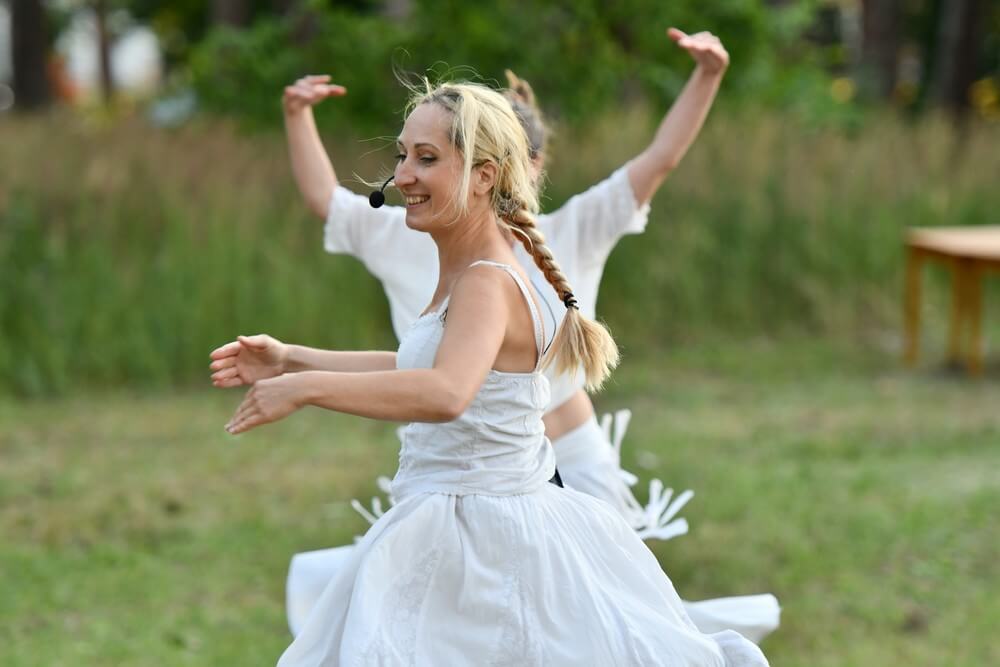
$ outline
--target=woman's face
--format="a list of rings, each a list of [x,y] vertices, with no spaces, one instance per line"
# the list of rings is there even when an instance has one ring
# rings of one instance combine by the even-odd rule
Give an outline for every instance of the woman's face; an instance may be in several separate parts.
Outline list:
[[[451,121],[451,114],[433,102],[417,105],[408,117],[397,140],[398,153],[394,181],[396,187],[404,197],[406,204],[406,223],[409,228],[428,232],[454,223],[458,216],[458,191],[461,181],[463,165],[462,155],[451,142],[449,136]]]

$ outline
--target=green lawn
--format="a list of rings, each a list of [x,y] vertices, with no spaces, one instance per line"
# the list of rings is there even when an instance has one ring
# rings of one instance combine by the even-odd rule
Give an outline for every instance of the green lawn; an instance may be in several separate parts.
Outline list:
[[[783,626],[763,644],[775,666],[910,665],[1000,665],[1000,520],[1000,374],[973,381],[927,368],[908,373],[882,352],[807,342],[742,344],[704,344],[656,357],[628,360],[598,404],[603,410],[632,407],[634,415],[625,446],[626,464],[646,481],[652,475],[697,493],[684,512],[692,527],[689,536],[651,545],[684,598],[773,591],[783,604]],[[240,394],[194,390],[167,395],[96,394],[43,402],[0,402],[0,659],[4,667],[78,665],[271,665],[289,641],[283,611],[283,582],[291,553],[345,542],[366,527],[344,501],[371,495],[376,474],[393,472],[397,445],[392,426],[310,410],[277,425],[234,439],[222,429]]]

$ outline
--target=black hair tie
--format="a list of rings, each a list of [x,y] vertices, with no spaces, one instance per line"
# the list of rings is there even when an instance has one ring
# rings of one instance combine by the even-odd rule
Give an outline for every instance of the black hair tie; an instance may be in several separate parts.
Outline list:
[[[578,303],[574,296],[572,292],[566,292],[562,299],[564,304],[567,309],[574,308],[579,310]]]

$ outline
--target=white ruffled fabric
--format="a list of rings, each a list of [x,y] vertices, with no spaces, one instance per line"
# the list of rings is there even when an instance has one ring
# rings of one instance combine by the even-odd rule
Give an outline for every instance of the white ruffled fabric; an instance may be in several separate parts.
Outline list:
[[[293,644],[282,657],[279,667],[307,665],[671,665],[756,666],[768,664],[758,648],[733,631],[703,635],[688,617],[673,588],[656,561],[631,530],[606,504],[573,491],[548,485],[529,494],[508,496],[421,494],[401,502],[385,513],[356,545],[335,550],[339,570],[320,597]],[[295,568],[300,569],[318,554],[296,555]],[[489,526],[489,539],[481,540],[484,526]],[[320,561],[334,562],[327,554]]]
[[[649,501],[644,508],[627,488],[637,484],[637,477],[620,466],[622,444],[631,418],[631,411],[624,409],[601,417],[599,430],[590,427],[571,433],[572,439],[558,444],[555,448],[561,476],[570,487],[610,502],[625,518],[642,539],[668,540],[688,532],[688,522],[676,515],[694,494],[686,490],[674,498],[672,489],[665,489],[659,479],[651,479]],[[758,594],[682,602],[685,610],[701,633],[713,633],[734,630],[757,644],[779,627],[781,608],[773,594]],[[286,587],[286,610],[289,627],[294,636],[299,633],[322,591],[347,559],[354,544],[296,554],[290,563]],[[357,499],[350,500],[351,506],[370,524],[374,524],[394,502],[389,478],[381,475],[375,482],[381,495],[372,496],[367,507]],[[568,456],[569,466],[563,463],[563,452]]]
[[[644,506],[637,501],[631,489],[639,478],[621,467],[621,447],[632,413],[625,409],[603,416],[600,423],[594,418],[560,437],[554,444],[558,470],[563,481],[567,486],[607,502],[619,512],[642,539],[668,540],[687,533],[689,528],[687,521],[677,516],[680,511],[695,494],[689,489],[675,496],[673,489],[665,487],[659,479],[651,480],[649,488],[649,502]]]
[[[548,483],[556,468],[552,448],[544,435],[543,412],[550,400],[548,382],[536,367],[531,373],[490,372],[467,410],[454,421],[436,424],[414,423],[405,428],[398,472],[388,488],[396,503],[381,515],[345,557],[307,617],[303,628],[279,660],[278,667],[445,665],[540,667],[544,665],[670,665],[678,667],[764,667],[768,661],[754,644],[733,631],[704,635],[692,622],[668,577],[629,524],[607,502]],[[399,368],[431,368],[443,333],[446,302],[441,309],[417,320],[403,340],[396,358]],[[526,285],[510,266],[488,263],[508,272],[526,297],[535,323],[536,348],[542,350],[541,325]]]

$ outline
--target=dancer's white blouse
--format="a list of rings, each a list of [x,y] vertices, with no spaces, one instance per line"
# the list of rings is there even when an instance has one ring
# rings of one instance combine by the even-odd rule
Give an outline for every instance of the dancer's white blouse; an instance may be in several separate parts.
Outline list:
[[[548,401],[547,380],[536,371],[524,373],[490,372],[468,409],[456,421],[411,425],[405,432],[399,470],[392,486],[397,503],[376,521],[336,572],[310,614],[303,629],[279,660],[279,667],[394,666],[472,665],[521,667],[605,665],[695,667],[761,667],[768,663],[757,647],[732,630],[706,636],[695,628],[667,576],[637,535],[609,505],[584,494],[547,483],[554,469],[552,449],[543,432],[542,413]],[[396,361],[400,368],[431,368],[446,325],[439,311],[416,320],[403,337]],[[529,291],[512,268],[496,264],[512,276],[526,297]],[[540,322],[532,311],[538,345]]]
[[[405,223],[405,209],[396,205],[372,209],[367,198],[338,185],[332,194],[324,231],[324,245],[327,252],[349,254],[358,258],[382,284],[389,300],[393,328],[399,340],[431,299],[437,281],[438,265],[436,246],[429,235],[409,229]],[[648,221],[649,204],[638,206],[628,176],[628,165],[624,165],[603,181],[570,199],[554,213],[540,215],[538,225],[555,257],[570,281],[582,312],[590,318],[594,318],[599,287],[605,263],[614,246],[624,235],[642,233]],[[536,292],[542,300],[542,314],[547,332],[553,332],[565,313],[565,307],[519,243],[515,249],[518,261],[526,271]],[[582,374],[559,376],[549,371],[551,390],[550,410],[562,404],[583,386]]]

